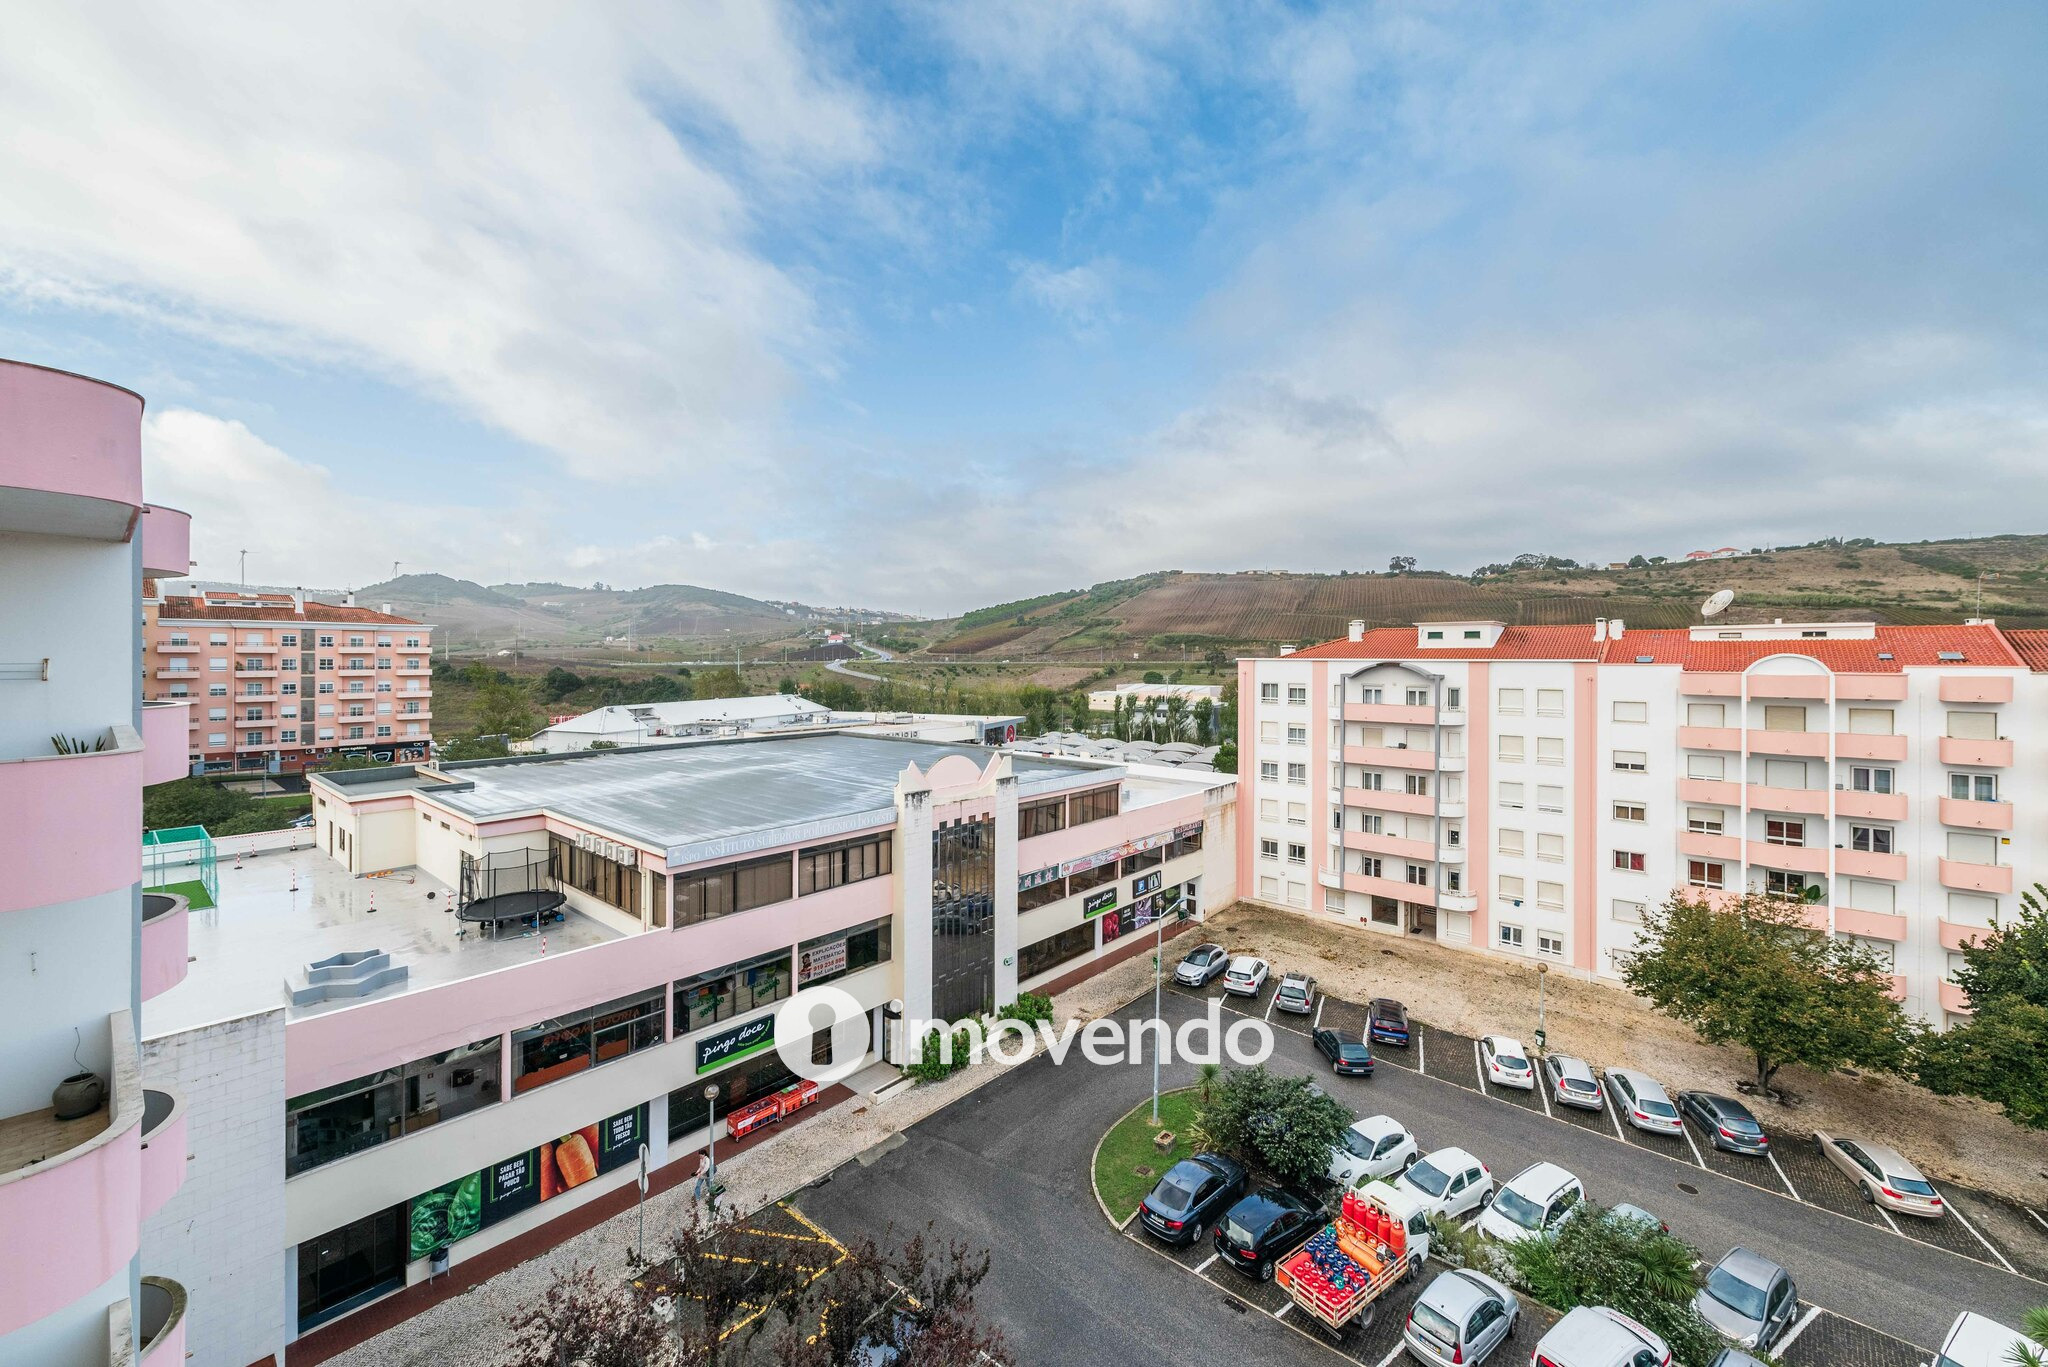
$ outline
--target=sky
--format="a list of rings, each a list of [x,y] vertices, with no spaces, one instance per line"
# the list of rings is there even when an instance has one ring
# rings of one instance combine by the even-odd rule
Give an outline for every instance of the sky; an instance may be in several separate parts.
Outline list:
[[[1847,536],[1916,539],[2048,530],[2048,9],[2034,3],[1315,4],[1168,0],[542,5],[68,6],[7,3],[0,113],[0,355],[92,374],[143,392],[149,497],[193,512],[197,576],[278,584],[365,586],[400,569],[495,581],[692,582],[762,597],[941,614],[1155,569],[1382,569],[1393,554],[1456,571],[1530,551],[1594,560]]]

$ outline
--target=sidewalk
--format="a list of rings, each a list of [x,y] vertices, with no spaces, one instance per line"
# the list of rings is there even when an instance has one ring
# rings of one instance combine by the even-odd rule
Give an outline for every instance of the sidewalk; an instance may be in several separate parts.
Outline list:
[[[624,1280],[639,1224],[634,1206],[624,1211],[333,1356],[320,1357],[316,1343],[294,1346],[287,1359],[289,1367],[325,1362],[341,1367],[496,1367],[509,1341],[508,1317],[538,1299],[558,1272],[594,1265],[603,1279]],[[749,1214],[832,1172],[842,1164],[991,1081],[1005,1071],[1005,1065],[981,1061],[938,1083],[918,1084],[875,1105],[857,1097],[833,1106],[831,1123],[805,1123],[775,1134],[718,1163],[728,1210]],[[1140,953],[1056,995],[1054,1019],[1086,1022],[1113,1013],[1152,986],[1150,955]],[[649,1249],[656,1247],[659,1235],[687,1217],[695,1160],[677,1155],[656,1177],[668,1176],[669,1187],[657,1182],[645,1205]]]

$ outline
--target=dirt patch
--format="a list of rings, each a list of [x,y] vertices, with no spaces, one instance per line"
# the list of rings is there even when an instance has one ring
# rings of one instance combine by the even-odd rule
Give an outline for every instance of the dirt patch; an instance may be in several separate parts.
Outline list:
[[[1470,1036],[1501,1031],[1530,1039],[1537,1023],[1537,975],[1533,964],[1379,933],[1318,917],[1238,903],[1208,917],[1206,934],[1236,952],[1254,953],[1281,968],[1313,972],[1323,989],[1358,1003],[1379,995],[1398,998],[1427,1023]],[[2019,1128],[1982,1102],[1940,1097],[1895,1078],[1815,1072],[1787,1065],[1775,1081],[1799,1100],[1792,1108],[1751,1097],[1747,1102],[1768,1128],[1855,1134],[1889,1144],[1910,1157],[1930,1176],[2010,1196],[2033,1206],[2048,1200],[2048,1146],[2042,1135]],[[1647,1071],[1671,1088],[1731,1092],[1754,1072],[1741,1052],[1705,1045],[1688,1030],[1618,988],[1552,971],[1545,985],[1545,1021],[1552,1050],[1582,1055],[1597,1067],[1632,1066]]]
[[[1066,690],[1078,686],[1083,680],[1094,678],[1098,672],[1088,668],[1065,666],[1052,666],[1035,670],[1030,676],[1029,682],[1044,687],[1059,690]]]

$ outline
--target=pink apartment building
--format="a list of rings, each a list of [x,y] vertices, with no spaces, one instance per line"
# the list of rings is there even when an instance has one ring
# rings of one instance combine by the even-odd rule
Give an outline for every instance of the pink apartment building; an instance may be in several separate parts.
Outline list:
[[[58,1367],[181,1367],[186,1358],[185,1289],[142,1253],[142,1228],[182,1187],[189,1153],[185,1099],[142,1062],[138,1021],[187,971],[188,917],[184,899],[143,893],[140,843],[142,788],[186,773],[186,702],[144,703],[136,607],[145,577],[184,575],[189,565],[189,517],[143,501],[140,450],[141,397],[110,384],[22,363],[0,360],[0,627],[0,964],[0,1027],[10,1044],[0,1068],[0,1363]],[[81,1071],[96,1076],[104,1095],[92,1106],[54,1090]]]
[[[2048,632],[2002,631],[1989,622],[1906,628],[1857,623],[1704,625],[1686,630],[1639,630],[1605,619],[1588,625],[1513,627],[1486,620],[1370,630],[1354,622],[1346,639],[1240,663],[1240,895],[1254,901],[1608,978],[1635,939],[1644,908],[1683,888],[1763,891],[1809,901],[1815,926],[1860,940],[1894,966],[1896,990],[1914,1014],[1939,1024],[1969,1009],[1951,980],[1961,946],[2016,906],[2018,893],[2048,873],[2040,858],[2048,827]]]
[[[209,590],[197,595],[150,595],[145,602],[144,697],[190,701],[189,755],[195,772],[244,770],[296,772],[337,756],[364,755],[399,763],[425,759],[431,747],[431,627],[381,610],[306,600],[303,595]]]

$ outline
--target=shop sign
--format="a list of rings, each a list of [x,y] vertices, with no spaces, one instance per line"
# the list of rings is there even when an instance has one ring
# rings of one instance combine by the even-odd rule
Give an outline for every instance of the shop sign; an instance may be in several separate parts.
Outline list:
[[[1019,892],[1028,891],[1055,881],[1063,876],[1060,866],[1054,865],[1021,875],[1019,879]]]
[[[845,971],[848,960],[847,940],[842,938],[799,950],[797,974],[799,985]]]
[[[1125,857],[1163,847],[1176,838],[1169,831],[1126,841],[1121,845],[1063,862],[1058,868],[1061,876],[1087,871],[1117,861]]]
[[[1175,840],[1185,839],[1200,833],[1203,829],[1204,822],[1198,821],[1186,823],[1176,827],[1172,833]]]
[[[1117,889],[1113,886],[1087,896],[1082,904],[1084,919],[1092,917],[1114,908],[1117,902]]]
[[[1162,886],[1163,873],[1156,870],[1132,880],[1131,894],[1134,899],[1156,891]]]
[[[696,1041],[696,1071],[700,1074],[773,1045],[775,1016],[772,1012]]]

